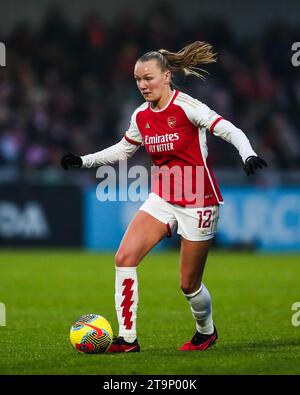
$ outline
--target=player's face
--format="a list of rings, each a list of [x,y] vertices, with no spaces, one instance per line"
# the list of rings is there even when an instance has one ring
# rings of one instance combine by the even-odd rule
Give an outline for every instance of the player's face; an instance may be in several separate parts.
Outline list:
[[[139,90],[144,97],[146,101],[153,102],[159,101],[164,94],[170,87],[170,81],[171,75],[170,71],[163,72],[155,59],[150,61],[142,62],[137,62],[135,66],[134,72],[134,76]]]

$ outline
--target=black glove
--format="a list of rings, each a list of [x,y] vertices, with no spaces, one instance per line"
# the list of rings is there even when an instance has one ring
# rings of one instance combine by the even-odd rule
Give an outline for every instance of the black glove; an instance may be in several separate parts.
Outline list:
[[[68,168],[80,168],[82,165],[82,160],[80,156],[75,155],[71,153],[68,153],[61,158],[61,166],[66,170],[68,170]]]
[[[250,174],[254,174],[255,170],[256,169],[260,168],[261,169],[268,166],[266,162],[262,159],[256,156],[249,156],[246,160],[244,165],[243,167],[248,177]]]

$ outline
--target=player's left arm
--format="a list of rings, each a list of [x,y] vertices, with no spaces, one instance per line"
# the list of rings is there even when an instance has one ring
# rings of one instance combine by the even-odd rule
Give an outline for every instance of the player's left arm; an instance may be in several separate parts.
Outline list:
[[[253,174],[257,169],[261,169],[267,165],[266,161],[258,156],[252,147],[245,133],[230,122],[231,121],[226,120],[208,107],[202,103],[198,107],[196,118],[197,123],[199,126],[203,126],[212,134],[232,144],[238,151],[244,164],[243,168],[247,175]]]
[[[254,174],[255,170],[267,166],[265,160],[257,156],[250,143],[246,135],[242,130],[238,128],[229,121],[222,118],[223,117],[218,117],[215,121],[210,127],[209,131],[216,136],[221,138],[235,146],[239,153],[244,163],[243,167],[247,175]]]

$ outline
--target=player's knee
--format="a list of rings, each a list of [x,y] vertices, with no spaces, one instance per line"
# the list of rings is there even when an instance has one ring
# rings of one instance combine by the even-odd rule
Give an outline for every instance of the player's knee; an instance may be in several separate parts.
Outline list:
[[[182,291],[185,295],[188,295],[197,291],[200,287],[199,281],[190,280],[186,280],[181,282],[180,287]]]
[[[115,254],[115,263],[117,267],[130,267],[137,266],[136,260],[134,258],[133,254],[128,251],[128,252],[120,250]]]

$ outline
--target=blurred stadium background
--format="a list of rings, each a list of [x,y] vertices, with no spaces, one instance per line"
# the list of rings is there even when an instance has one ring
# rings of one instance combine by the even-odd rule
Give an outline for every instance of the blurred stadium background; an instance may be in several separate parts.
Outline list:
[[[207,68],[210,74],[204,83],[193,77],[185,80],[179,76],[176,80],[181,89],[190,93],[204,102],[245,131],[257,152],[269,163],[269,168],[254,177],[245,178],[240,157],[231,145],[209,136],[210,159],[224,194],[226,203],[223,207],[216,246],[286,251],[300,251],[300,192],[299,188],[300,152],[300,68],[292,65],[292,44],[300,40],[299,20],[300,12],[298,1],[288,0],[284,8],[278,0],[237,4],[233,1],[144,2],[142,8],[137,1],[111,1],[108,7],[104,1],[35,1],[1,0],[0,41],[6,45],[6,67],[0,67],[0,244],[5,247],[30,246],[48,246],[77,247],[95,250],[115,250],[128,222],[141,203],[98,203],[95,191],[98,182],[95,169],[72,172],[64,172],[59,165],[60,156],[69,151],[83,155],[100,150],[118,141],[123,135],[133,111],[142,101],[132,77],[134,63],[141,54],[152,49],[167,48],[175,51],[193,40],[205,40],[213,44],[219,55],[218,63]],[[130,161],[129,166],[140,164],[151,166],[142,148]],[[160,247],[177,245],[176,239]]]
[[[292,43],[300,41],[300,9],[298,0],[244,2],[213,0],[207,1],[130,1],[62,0],[58,2],[47,0],[0,0],[0,41],[6,45],[6,67],[0,67],[0,299],[7,309],[7,326],[1,340],[0,373],[167,373],[299,373],[299,329],[291,325],[291,305],[299,299],[300,201],[300,68],[292,65]],[[200,99],[245,131],[257,153],[268,162],[269,168],[252,177],[245,177],[240,157],[232,146],[212,136],[208,136],[210,159],[225,199],[214,249],[210,255],[205,280],[213,294],[214,309],[222,342],[202,359],[176,354],[176,347],[190,336],[193,323],[178,286],[177,259],[178,237],[162,241],[158,253],[149,255],[140,271],[141,295],[139,330],[147,357],[104,359],[80,359],[71,349],[68,339],[68,325],[82,314],[97,312],[104,315],[116,329],[113,298],[114,276],[113,255],[130,219],[142,202],[99,202],[96,197],[97,179],[95,169],[66,172],[60,168],[60,157],[69,151],[83,155],[100,150],[120,140],[128,126],[131,113],[142,101],[133,78],[133,67],[137,58],[148,50],[163,48],[177,50],[193,40],[205,40],[213,44],[219,55],[218,64],[206,68],[210,73],[205,82],[192,78],[177,77],[178,87]],[[128,167],[138,164],[151,165],[142,147],[129,162]],[[156,287],[153,291],[153,271],[157,274]],[[166,320],[166,312],[171,312],[173,320]]]

